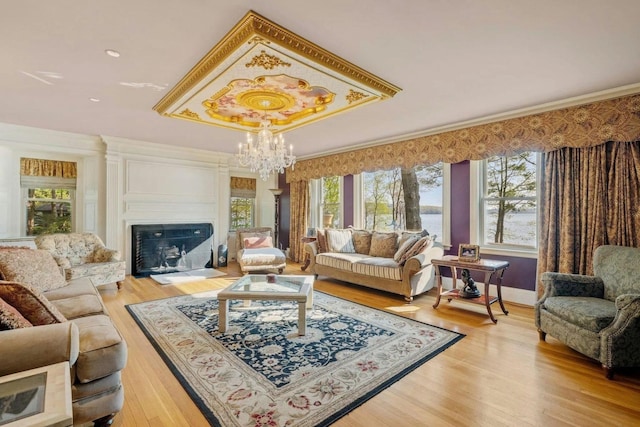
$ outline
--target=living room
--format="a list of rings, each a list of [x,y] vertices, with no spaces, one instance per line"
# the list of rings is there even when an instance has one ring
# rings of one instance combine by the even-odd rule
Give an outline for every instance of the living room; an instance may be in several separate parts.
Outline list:
[[[479,214],[484,161],[477,140],[452,147],[432,140],[462,131],[491,133],[496,122],[508,126],[543,116],[553,126],[587,108],[595,122],[615,127],[615,133],[582,144],[582,138],[598,132],[591,128],[561,147],[590,147],[610,141],[630,142],[639,140],[637,100],[640,89],[633,18],[640,12],[635,2],[617,1],[609,6],[564,1],[550,18],[541,6],[493,2],[482,6],[465,4],[465,12],[433,1],[421,6],[406,1],[405,9],[379,4],[369,14],[356,4],[302,6],[290,1],[278,1],[257,12],[403,88],[394,96],[285,132],[298,162],[284,174],[271,173],[266,181],[237,162],[236,152],[243,133],[162,116],[152,109],[189,70],[253,5],[245,1],[223,6],[162,4],[168,9],[149,19],[157,5],[147,2],[125,7],[143,29],[136,35],[136,25],[114,12],[116,7],[77,10],[80,17],[96,26],[94,15],[109,14],[116,29],[100,24],[93,41],[82,48],[86,58],[73,55],[73,46],[92,29],[60,12],[57,6],[12,6],[6,16],[18,22],[30,21],[39,30],[27,30],[14,23],[7,26],[18,41],[11,50],[20,65],[4,66],[6,99],[0,110],[0,240],[27,241],[25,178],[21,174],[21,159],[41,159],[76,163],[72,231],[96,233],[108,247],[120,251],[128,267],[123,289],[101,288],[101,295],[130,348],[128,364],[124,371],[125,407],[114,419],[114,425],[207,425],[205,419],[124,308],[127,304],[210,290],[207,284],[218,289],[241,274],[235,259],[236,235],[230,216],[233,178],[255,179],[253,227],[276,227],[283,250],[290,249],[285,274],[311,274],[301,271],[307,229],[322,228],[322,190],[309,192],[309,208],[303,227],[293,209],[299,194],[295,182],[306,182],[311,188],[326,176],[340,176],[339,228],[367,228],[363,175],[375,171],[361,159],[389,159],[380,151],[391,150],[397,155],[380,169],[402,166],[426,153],[443,167],[441,193],[437,202],[442,211],[442,232],[436,237],[446,253],[457,255],[460,244],[478,244],[481,257],[510,262],[503,278],[502,295],[509,310],[494,326],[482,308],[443,303],[434,310],[435,289],[416,297],[410,305],[397,296],[319,276],[314,289],[467,335],[463,340],[342,419],[335,425],[429,425],[544,424],[603,425],[608,418],[623,426],[640,415],[635,407],[640,391],[637,368],[617,374],[614,381],[606,381],[598,363],[553,340],[538,342],[533,307],[543,292],[539,276],[543,271],[559,271],[553,260],[545,259],[541,268],[540,245],[525,248],[485,244]],[[213,262],[217,266],[219,245],[228,245],[229,266],[220,268],[229,277],[166,288],[131,275],[133,225],[210,223],[213,227]],[[37,41],[56,36],[68,41],[66,63],[46,55],[49,64],[34,59],[45,51],[29,51]],[[489,47],[476,75],[460,72],[466,62],[482,60],[471,48],[449,55],[445,49],[454,49],[464,34],[464,44],[477,37]],[[181,58],[153,74],[151,64],[140,75],[132,71],[151,58]],[[541,159],[537,171],[537,209],[543,209],[544,166]],[[523,138],[535,153],[548,153],[557,139],[541,142]],[[394,68],[410,68],[401,49],[420,53],[415,69],[394,73]],[[439,70],[428,58],[439,55],[450,60],[456,70]],[[344,36],[331,36],[322,28],[327,19],[344,28]],[[447,46],[423,52],[424,40],[449,40]],[[459,418],[443,413],[434,402],[463,411]],[[161,33],[168,53],[159,54],[148,40],[159,40]],[[342,40],[353,39],[363,36],[364,44],[341,48]],[[95,83],[77,89],[90,76],[109,88],[101,92]],[[433,402],[420,402],[416,393],[436,395]],[[215,32],[201,15],[216,16]],[[283,189],[277,208],[271,189]],[[576,19],[577,34],[562,30]],[[615,24],[615,31],[600,25],[605,17]],[[494,392],[507,404],[502,408],[490,397]],[[118,59],[103,51],[113,48],[122,53]],[[485,138],[487,153],[499,145]],[[60,17],[59,24],[47,29],[53,15]],[[132,49],[125,48],[129,38],[139,40]],[[197,27],[188,37],[173,34]],[[542,395],[562,402],[538,402]],[[517,377],[532,387],[522,391]],[[388,32],[376,31],[388,23],[393,29]],[[443,79],[448,72],[456,77],[446,84]],[[416,152],[411,146],[436,148]],[[183,51],[193,39],[199,45]],[[427,82],[423,93],[416,81]],[[398,104],[408,97],[415,104]]]

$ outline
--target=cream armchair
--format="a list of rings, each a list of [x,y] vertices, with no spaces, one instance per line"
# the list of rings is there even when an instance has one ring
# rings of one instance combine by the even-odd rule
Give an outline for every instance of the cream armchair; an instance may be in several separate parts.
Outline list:
[[[241,229],[237,229],[237,245],[238,249],[237,256],[237,260],[243,274],[267,270],[277,270],[280,275],[286,267],[286,256],[281,250],[273,246],[273,235],[271,227],[259,227],[261,228]]]
[[[126,262],[121,260],[121,255],[119,251],[106,248],[101,239],[93,233],[69,233],[67,234],[56,234],[42,235],[35,238],[35,243],[38,249],[46,250],[50,252],[60,267],[67,281],[83,277],[89,277],[96,286],[115,283],[119,290],[126,273]]]
[[[594,253],[593,262],[594,276],[548,272],[542,274],[541,278],[545,288],[543,296],[535,305],[535,319],[541,342],[549,334],[568,346],[581,353],[600,362],[608,379],[613,378],[614,368],[623,368],[640,367],[640,248],[606,245],[597,248]]]

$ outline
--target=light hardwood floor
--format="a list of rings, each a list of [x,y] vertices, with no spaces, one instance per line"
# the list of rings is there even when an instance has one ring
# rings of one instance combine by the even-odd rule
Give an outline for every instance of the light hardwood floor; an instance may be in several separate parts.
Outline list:
[[[496,326],[489,320],[484,307],[456,301],[449,304],[443,300],[437,310],[431,308],[435,300],[433,291],[417,298],[411,305],[404,304],[401,297],[337,281],[320,279],[315,282],[314,289],[465,334],[465,338],[371,399],[335,423],[339,427],[364,426],[636,426],[640,425],[640,370],[625,371],[617,375],[614,381],[606,380],[598,363],[584,357],[548,336],[546,344],[540,342],[534,325],[532,308],[506,303],[510,315],[504,316],[496,305],[494,312],[499,320]],[[208,426],[207,422],[126,310],[124,305],[225,287],[241,274],[236,263],[224,269],[228,276],[178,285],[162,286],[150,279],[127,278],[121,290],[106,287],[100,291],[117,326],[127,341],[129,350],[128,364],[123,374],[125,405],[114,421],[113,426]],[[298,264],[290,264],[284,274],[302,274]]]

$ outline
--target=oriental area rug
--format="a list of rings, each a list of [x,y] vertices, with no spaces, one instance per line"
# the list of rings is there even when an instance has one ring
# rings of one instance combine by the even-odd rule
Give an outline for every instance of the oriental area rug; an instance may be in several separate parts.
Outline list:
[[[218,302],[214,291],[129,305],[127,309],[212,426],[325,426],[331,424],[461,339],[464,335],[315,291],[313,309],[307,309],[306,336],[297,335],[297,304],[280,301],[253,301],[248,307],[241,301],[230,301],[229,326],[225,335],[218,332]]]

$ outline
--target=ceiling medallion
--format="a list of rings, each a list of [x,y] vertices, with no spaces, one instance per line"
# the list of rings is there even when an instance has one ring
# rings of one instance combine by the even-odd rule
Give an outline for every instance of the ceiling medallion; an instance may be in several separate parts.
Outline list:
[[[275,134],[290,130],[364,105],[393,97],[401,89],[257,14],[250,11],[154,106],[154,110],[165,116],[242,131],[264,129],[264,101],[268,104],[270,131]]]

